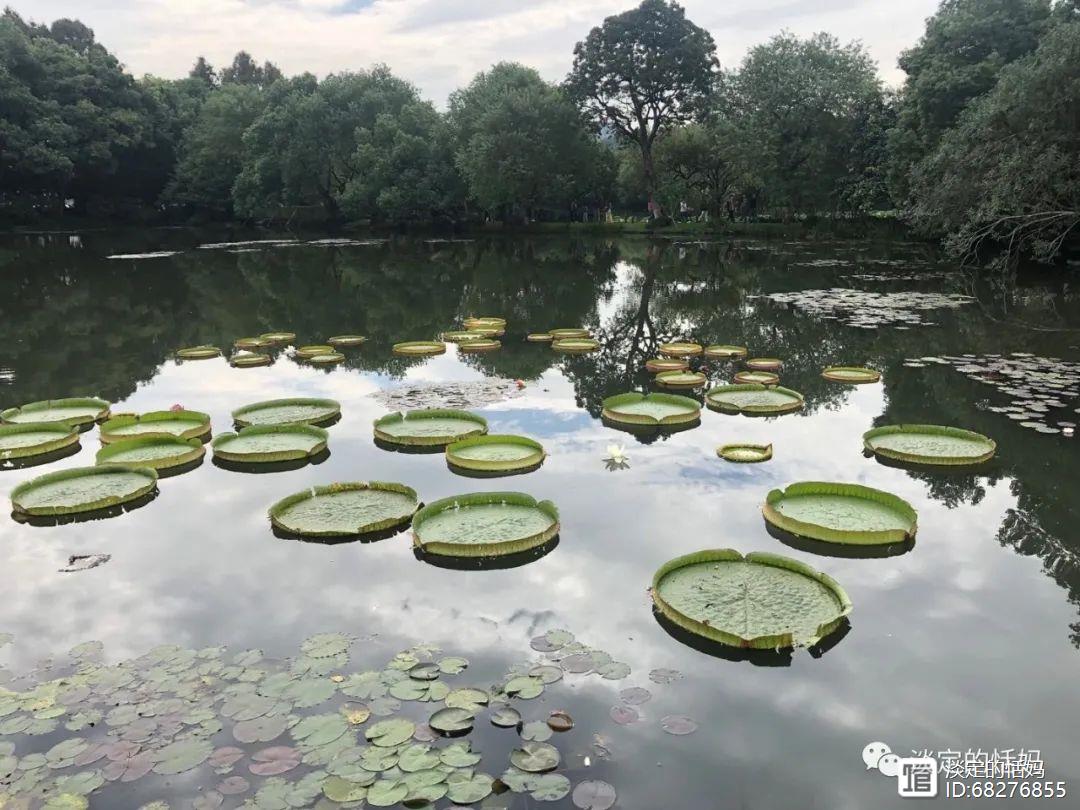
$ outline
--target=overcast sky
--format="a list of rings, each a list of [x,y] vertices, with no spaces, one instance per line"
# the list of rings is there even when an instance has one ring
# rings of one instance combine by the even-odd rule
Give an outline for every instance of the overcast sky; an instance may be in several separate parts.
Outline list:
[[[362,68],[381,61],[416,84],[426,96],[442,106],[450,90],[467,83],[476,72],[500,60],[517,60],[537,68],[548,80],[560,80],[569,69],[573,45],[606,16],[631,8],[634,0],[5,0],[19,13],[40,23],[64,17],[78,18],[95,30],[97,37],[137,75],[151,73],[165,77],[182,77],[198,55],[205,55],[216,67],[228,62],[237,50],[246,49],[260,60],[272,59],[288,74],[311,71],[321,76],[331,72]],[[878,63],[883,80],[897,86],[904,76],[896,67],[897,55],[921,36],[925,18],[934,12],[939,0],[683,0],[690,18],[713,33],[722,65],[736,66],[748,48],[785,28],[801,36],[827,30],[845,41],[860,39]]]

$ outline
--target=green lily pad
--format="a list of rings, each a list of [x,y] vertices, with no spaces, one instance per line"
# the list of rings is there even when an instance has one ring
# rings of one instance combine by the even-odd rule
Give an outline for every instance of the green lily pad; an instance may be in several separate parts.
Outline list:
[[[366,802],[372,807],[391,807],[403,801],[409,795],[409,788],[406,782],[402,780],[379,780],[368,789]]]
[[[480,762],[482,758],[481,754],[471,750],[470,742],[462,741],[453,743],[437,752],[441,763],[449,767],[458,768],[472,767]]]
[[[716,449],[717,455],[725,460],[738,463],[757,463],[766,461],[772,458],[773,453],[771,444],[765,445],[746,443],[724,444]]]
[[[317,344],[313,345],[306,345],[296,348],[293,353],[294,357],[301,360],[308,360],[319,355],[331,354],[334,353],[334,347],[326,344]]]
[[[568,778],[560,774],[549,773],[534,777],[531,788],[530,795],[534,800],[551,802],[563,800],[571,791],[571,784]]]
[[[321,633],[309,637],[302,642],[301,649],[307,655],[313,658],[328,658],[346,653],[350,645],[350,640],[348,636],[342,633]]]
[[[490,697],[486,691],[473,688],[460,688],[451,691],[444,699],[446,706],[466,709],[474,714],[479,712],[483,706],[487,705]]]
[[[95,398],[66,398],[33,402],[17,407],[9,408],[0,412],[0,422],[19,424],[29,423],[61,423],[74,428],[92,424],[107,418],[109,414],[110,404],[103,400]]]
[[[232,411],[232,417],[237,426],[301,424],[323,425],[336,419],[341,416],[341,406],[337,401],[326,399],[300,398],[288,398],[258,402]]]
[[[288,728],[288,718],[282,714],[274,716],[262,716],[249,720],[238,722],[233,726],[233,735],[238,742],[247,743],[272,741],[281,735]]]
[[[356,335],[338,335],[328,338],[326,342],[331,346],[337,348],[346,347],[354,347],[363,344],[366,340],[366,336]]]
[[[285,331],[278,331],[274,332],[262,333],[259,337],[270,343],[278,345],[288,344],[295,340],[297,336],[295,332]]]
[[[780,379],[779,375],[773,372],[767,371],[752,371],[741,371],[736,373],[733,378],[733,383],[742,385],[749,384],[754,384],[770,386],[778,384]]]
[[[221,434],[214,439],[212,445],[215,458],[234,463],[270,463],[306,459],[319,454],[326,450],[328,435],[325,430],[307,424],[285,424],[281,425],[261,425],[243,428],[237,433],[230,432]]]
[[[585,353],[595,351],[600,348],[600,344],[597,340],[586,337],[579,337],[577,338],[568,338],[556,339],[552,342],[551,347],[553,351],[568,353]]]
[[[338,352],[329,352],[315,355],[307,358],[308,362],[315,365],[335,365],[345,361],[345,355]]]
[[[217,346],[207,345],[198,345],[200,346],[187,347],[176,350],[175,355],[178,359],[187,360],[194,360],[211,359],[221,356],[221,350]]]
[[[28,422],[13,424],[0,424],[0,461],[15,459],[30,458],[55,452],[79,443],[79,434],[76,429],[63,422],[43,423]]]
[[[484,418],[466,411],[447,409],[428,409],[389,414],[375,421],[374,430],[376,439],[390,444],[399,445],[435,447],[448,445],[467,438],[487,433],[487,423]]]
[[[344,804],[363,801],[366,797],[368,792],[367,787],[337,776],[330,776],[323,784],[323,794],[332,801]]]
[[[512,678],[505,684],[504,689],[505,693],[513,697],[518,697],[522,699],[534,699],[544,692],[544,684],[542,680],[527,675]]]
[[[673,559],[661,567],[653,577],[652,594],[655,607],[669,620],[692,633],[720,643],[744,648],[771,649],[813,644],[835,630],[851,609],[851,603],[843,589],[831,578],[798,561],[761,551],[744,556],[731,548],[698,552]]]
[[[739,385],[723,385],[713,388],[705,394],[705,402],[710,409],[727,413],[739,413],[755,415],[775,415],[787,413],[802,409],[804,402],[803,396],[797,392],[780,386],[767,386],[759,384],[743,384]]]
[[[440,659],[436,662],[440,673],[452,675],[461,673],[468,667],[469,661],[463,657],[455,656],[447,656]]]
[[[447,707],[434,712],[428,722],[432,729],[442,734],[456,734],[468,731],[474,726],[474,713],[465,708],[453,707]]]
[[[486,798],[493,790],[493,780],[491,776],[482,773],[473,775],[466,779],[457,779],[449,783],[447,795],[451,801],[457,804],[473,804]]]
[[[134,501],[154,491],[157,485],[157,474],[153,469],[143,468],[84,467],[67,469],[43,475],[18,485],[10,493],[15,512],[31,516],[58,516],[98,510]]]
[[[822,377],[830,381],[853,384],[877,383],[881,378],[881,374],[877,370],[863,367],[830,366],[825,368],[822,372]]]
[[[460,341],[458,345],[459,352],[466,353],[480,353],[494,351],[501,348],[501,342],[494,339],[481,337],[476,339],[464,341]]]
[[[523,724],[518,733],[522,739],[527,741],[544,742],[550,739],[553,735],[553,731],[546,722],[540,721],[532,721]]]
[[[783,364],[782,360],[775,358],[753,358],[745,361],[745,365],[752,370],[765,371],[776,371],[780,369]]]
[[[526,337],[527,342],[539,343],[552,343],[555,337],[549,332],[545,332],[543,333],[529,333]]]
[[[519,748],[514,749],[510,755],[510,761],[517,768],[528,773],[540,773],[553,770],[559,765],[561,759],[558,749],[548,743],[540,742],[526,742]]]
[[[202,438],[211,432],[210,416],[202,412],[180,409],[175,411],[160,411],[148,412],[138,415],[125,415],[115,416],[102,423],[99,429],[100,441],[105,444],[136,437],[176,437],[184,439]]]
[[[882,458],[912,464],[955,466],[978,464],[987,461],[993,457],[996,451],[996,442],[981,434],[959,428],[934,425],[891,425],[872,429],[863,435],[865,450]]]
[[[233,344],[234,348],[244,350],[251,350],[269,347],[273,342],[261,337],[243,337],[235,340]]]
[[[661,344],[658,349],[659,353],[665,357],[681,358],[698,356],[703,353],[703,347],[699,344],[691,342],[676,342]]]
[[[605,419],[618,423],[650,426],[683,424],[697,421],[700,417],[700,406],[695,400],[677,395],[658,393],[628,393],[605,398],[602,404],[602,414]]]
[[[704,348],[704,356],[709,359],[728,359],[739,358],[747,356],[748,352],[746,347],[740,346],[720,344],[713,344]]]
[[[522,436],[490,434],[492,435],[476,436],[450,444],[446,450],[446,459],[451,466],[469,470],[493,472],[511,472],[533,468],[542,463],[546,455],[542,445],[534,440]]]
[[[394,354],[409,356],[427,356],[444,354],[446,350],[446,344],[439,341],[411,341],[407,342],[395,343],[392,348]]]
[[[509,706],[504,705],[497,708],[492,711],[490,719],[493,725],[504,728],[516,727],[522,720],[520,713],[515,709]]]
[[[821,482],[801,482],[789,486],[784,490],[774,489],[767,496],[763,511],[766,521],[780,529],[800,537],[841,544],[876,545],[904,542],[915,538],[917,527],[917,513],[906,501],[890,493],[856,484]]]
[[[404,748],[398,755],[398,767],[405,773],[428,771],[437,767],[441,763],[439,752],[433,751],[430,745],[422,744],[414,744]]]
[[[704,385],[707,381],[707,376],[703,373],[686,370],[674,370],[672,371],[664,371],[657,374],[654,380],[659,384],[669,388],[686,389],[698,388]]]
[[[688,369],[689,365],[686,360],[675,358],[653,358],[646,361],[645,367],[647,371],[654,374],[673,371],[682,371]]]
[[[299,747],[308,750],[322,747],[334,742],[347,735],[351,742],[352,736],[350,728],[344,717],[336,713],[323,714],[306,716],[290,728],[290,734]]]
[[[450,692],[449,687],[443,683],[438,681],[426,682],[407,679],[392,684],[389,689],[390,695],[400,700],[409,700],[423,702],[435,702],[443,700]]]
[[[229,358],[229,365],[235,368],[249,368],[267,366],[273,364],[273,359],[269,354],[249,353],[236,353]]]
[[[436,555],[467,557],[483,557],[517,553],[542,545],[557,535],[560,529],[558,510],[550,501],[537,501],[527,494],[512,492],[486,492],[456,496],[435,501],[417,512],[413,519],[412,528],[415,547]]]
[[[575,787],[572,796],[572,803],[581,810],[610,810],[615,804],[617,797],[615,788],[609,783],[598,780],[588,780],[580,783]]]
[[[419,500],[415,490],[401,484],[373,481],[340,483],[314,487],[287,497],[271,506],[269,513],[272,524],[280,530],[301,536],[318,537],[337,537],[357,535],[386,530],[408,522],[419,506]]]
[[[142,436],[121,440],[105,445],[96,453],[96,463],[100,466],[146,467],[158,470],[163,470],[189,464],[203,458],[206,449],[199,439],[183,439],[175,436],[165,437]]]
[[[588,329],[580,328],[558,328],[550,330],[548,333],[554,340],[560,340],[582,338],[586,338],[590,337],[590,333]]]
[[[365,737],[374,745],[386,748],[397,746],[411,739],[415,730],[415,724],[410,720],[403,718],[394,718],[378,722],[368,728],[365,733]]]
[[[153,753],[152,758],[155,763],[153,769],[155,773],[166,775],[175,775],[192,769],[207,761],[215,748],[209,740],[194,737],[190,737],[169,744]]]

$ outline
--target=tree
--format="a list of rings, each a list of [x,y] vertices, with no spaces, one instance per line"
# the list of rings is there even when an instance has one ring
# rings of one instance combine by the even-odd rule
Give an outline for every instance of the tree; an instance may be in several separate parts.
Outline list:
[[[221,73],[221,84],[241,84],[267,86],[282,78],[282,74],[279,68],[268,60],[260,67],[248,52],[241,50],[235,55],[231,65],[223,69]]]
[[[342,198],[359,169],[356,160],[359,128],[373,128],[381,113],[395,113],[416,99],[416,91],[409,83],[394,76],[384,65],[365,72],[334,74],[319,82],[309,75],[270,84],[265,109],[244,134],[243,167],[234,187],[236,211],[247,218],[275,215],[281,207],[320,205],[329,220],[340,219]]]
[[[950,247],[960,255],[971,256],[996,244],[1011,258],[1024,253],[1046,261],[1055,258],[1066,240],[1080,231],[1080,45],[1080,20],[1057,25],[1047,34],[1034,53],[1005,67],[993,90],[970,104],[956,125],[944,135],[934,153],[918,165],[912,180],[914,224],[924,233],[948,233]]]
[[[355,173],[344,189],[342,206],[351,216],[390,221],[431,221],[452,216],[463,206],[464,188],[454,166],[449,134],[444,120],[429,102],[415,98],[399,107],[379,114],[372,125],[359,127],[356,133],[357,145],[354,157]]]
[[[909,177],[916,163],[933,151],[941,137],[956,121],[969,102],[989,91],[1006,65],[1034,51],[1050,20],[1052,0],[943,0],[936,14],[927,20],[925,32],[919,43],[901,54],[898,64],[907,75],[902,91],[898,122],[889,135],[890,164],[889,181],[895,198],[902,201],[907,198]]]
[[[657,138],[668,129],[691,120],[702,110],[712,88],[716,69],[715,44],[710,34],[687,19],[681,6],[667,0],[644,0],[638,8],[608,18],[575,46],[573,66],[565,85],[570,96],[597,128],[612,128],[623,138],[637,145],[641,155],[644,179],[650,202],[655,205],[656,174],[653,157],[653,146]]]
[[[216,72],[210,63],[203,56],[199,56],[189,73],[189,78],[196,79],[204,83],[210,87],[216,86],[218,82],[218,78]]]
[[[451,95],[449,116],[454,133],[456,164],[466,180],[471,197],[490,212],[508,217],[513,213],[529,218],[539,209],[565,211],[574,204],[585,201],[597,179],[595,171],[604,147],[584,130],[578,111],[559,89],[543,81],[535,70],[513,63],[501,63],[475,77],[469,86]]]
[[[731,194],[741,182],[745,173],[741,133],[732,120],[720,118],[707,124],[692,124],[673,130],[658,141],[656,148],[656,162],[660,176],[671,178],[681,186],[679,197],[691,195],[693,204],[717,216],[723,212]]]
[[[719,115],[736,120],[753,152],[752,170],[764,186],[770,206],[789,216],[796,213],[814,214],[839,211],[845,206],[844,186],[848,177],[859,168],[851,166],[851,157],[860,137],[859,128],[867,126],[867,110],[881,104],[882,90],[874,62],[857,42],[842,46],[832,35],[820,33],[803,40],[786,31],[751,49],[737,72],[724,77]]]

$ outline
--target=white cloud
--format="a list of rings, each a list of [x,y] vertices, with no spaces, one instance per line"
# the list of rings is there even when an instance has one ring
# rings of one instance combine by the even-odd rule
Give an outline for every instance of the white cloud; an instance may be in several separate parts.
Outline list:
[[[289,74],[308,71],[321,75],[383,62],[418,85],[423,93],[442,106],[451,90],[468,82],[476,72],[504,59],[532,64],[549,80],[560,80],[569,69],[573,45],[606,16],[632,7],[630,0],[488,0],[484,4],[469,0],[79,0],[11,0],[15,11],[44,23],[60,17],[76,17],[95,29],[99,40],[117,54],[133,73],[176,77],[184,75],[199,54],[218,66],[227,63],[238,49],[246,49],[260,59],[272,59]],[[860,38],[875,58],[885,81],[896,85],[903,77],[895,65],[898,52],[914,43],[922,33],[924,18],[934,12],[938,0],[910,0],[904,4],[885,0],[734,0],[721,4],[708,0],[683,0],[689,17],[713,33],[722,65],[736,65],[749,47],[786,28],[802,36],[826,29],[844,41]]]

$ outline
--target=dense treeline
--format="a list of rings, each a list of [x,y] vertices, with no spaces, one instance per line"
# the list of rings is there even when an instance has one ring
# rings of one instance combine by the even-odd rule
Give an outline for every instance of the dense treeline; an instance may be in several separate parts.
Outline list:
[[[1013,254],[1055,259],[1080,228],[1080,0],[943,0],[921,40],[899,58],[908,79],[896,93],[884,87],[866,50],[823,33],[804,39],[785,32],[751,49],[737,67],[719,66],[712,37],[670,0],[644,0],[639,7],[607,19],[575,46],[571,71],[562,84],[547,83],[533,69],[514,63],[497,64],[454,93],[443,113],[384,65],[317,78],[310,74],[287,77],[274,65],[241,52],[219,73],[202,56],[181,80],[131,77],[84,24],[63,19],[46,26],[25,21],[9,9],[0,18],[0,218],[15,222],[79,212],[100,218],[132,216],[202,219],[369,221],[374,223],[581,220],[628,213],[664,224],[669,218],[810,220],[895,213],[967,256],[1004,246]]]

